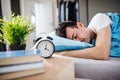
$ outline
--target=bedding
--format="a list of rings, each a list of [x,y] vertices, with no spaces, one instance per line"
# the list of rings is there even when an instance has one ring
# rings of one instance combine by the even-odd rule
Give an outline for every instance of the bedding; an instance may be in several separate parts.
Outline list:
[[[120,14],[118,13],[107,13],[107,14],[111,19],[112,20],[111,29],[112,34],[111,39],[111,45],[110,56],[115,57],[120,57],[120,50],[119,52],[120,48]]]

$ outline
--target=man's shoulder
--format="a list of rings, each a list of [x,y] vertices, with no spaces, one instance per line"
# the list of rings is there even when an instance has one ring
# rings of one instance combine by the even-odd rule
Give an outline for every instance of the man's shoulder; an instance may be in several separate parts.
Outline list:
[[[104,18],[109,17],[104,13],[97,13],[93,18],[93,19],[98,20],[100,20]]]

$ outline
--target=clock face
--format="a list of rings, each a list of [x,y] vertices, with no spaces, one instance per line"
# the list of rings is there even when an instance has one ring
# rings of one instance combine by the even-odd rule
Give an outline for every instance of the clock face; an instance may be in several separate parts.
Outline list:
[[[41,52],[41,56],[47,58],[51,57],[54,52],[55,48],[53,43],[49,40],[42,40],[38,43],[37,47],[40,51]]]

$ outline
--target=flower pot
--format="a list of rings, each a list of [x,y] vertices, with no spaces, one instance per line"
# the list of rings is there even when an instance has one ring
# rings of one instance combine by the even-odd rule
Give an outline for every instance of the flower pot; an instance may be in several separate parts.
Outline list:
[[[1,42],[0,43],[0,51],[6,51],[6,44],[5,44]]]
[[[16,50],[25,50],[26,46],[26,44],[18,45],[14,44],[16,45],[10,45],[9,48],[11,51]]]

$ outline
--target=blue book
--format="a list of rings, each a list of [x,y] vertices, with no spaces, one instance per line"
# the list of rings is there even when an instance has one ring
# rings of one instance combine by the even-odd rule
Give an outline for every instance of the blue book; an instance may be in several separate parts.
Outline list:
[[[16,57],[25,56],[38,55],[40,55],[40,51],[36,49],[32,50],[22,50],[10,51],[6,51],[0,52],[0,59],[12,57]]]
[[[32,50],[24,50],[10,51],[0,52],[0,66],[10,65],[23,63],[27,63],[31,62],[40,61],[41,57],[40,56],[40,51],[36,49]]]

